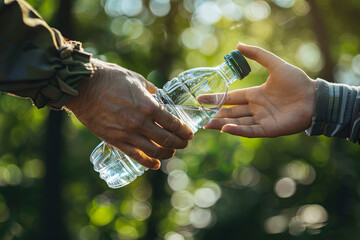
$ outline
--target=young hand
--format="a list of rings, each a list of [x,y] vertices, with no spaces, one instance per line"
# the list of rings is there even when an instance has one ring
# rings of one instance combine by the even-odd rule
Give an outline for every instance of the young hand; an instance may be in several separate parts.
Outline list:
[[[226,108],[222,108],[214,118],[204,127],[208,129],[217,129],[235,135],[253,138],[254,137],[275,137],[297,133],[305,130],[311,125],[311,121],[315,106],[316,96],[316,81],[311,79],[304,71],[290,64],[273,54],[259,47],[240,44],[237,47],[245,56],[256,61],[263,66],[267,68],[269,75],[266,82],[260,86],[232,91],[227,94],[224,105],[236,105]],[[208,95],[201,98],[200,96],[199,101],[210,103],[215,96]]]

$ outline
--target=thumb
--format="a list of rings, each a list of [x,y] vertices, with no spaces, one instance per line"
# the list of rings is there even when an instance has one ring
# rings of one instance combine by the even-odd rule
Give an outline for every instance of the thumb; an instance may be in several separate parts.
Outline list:
[[[244,55],[250,59],[254,60],[263,66],[267,68],[269,72],[285,62],[285,61],[280,58],[274,54],[268,51],[267,51],[260,47],[248,45],[246,45],[242,43],[238,43],[237,48]]]

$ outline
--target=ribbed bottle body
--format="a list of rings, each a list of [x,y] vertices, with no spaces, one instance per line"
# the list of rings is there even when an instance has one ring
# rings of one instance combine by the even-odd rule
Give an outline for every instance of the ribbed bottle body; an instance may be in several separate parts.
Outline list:
[[[94,150],[91,155],[90,160],[93,163],[95,171],[99,172],[100,178],[106,181],[109,187],[114,188],[119,188],[124,186],[134,181],[137,177],[142,175],[147,168],[139,164],[123,153],[117,149],[111,146],[104,142],[101,142]]]

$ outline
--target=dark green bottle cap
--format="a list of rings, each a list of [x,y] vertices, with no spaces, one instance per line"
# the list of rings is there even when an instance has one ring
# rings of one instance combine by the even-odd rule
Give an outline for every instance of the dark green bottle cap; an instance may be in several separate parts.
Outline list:
[[[251,71],[251,69],[248,63],[245,58],[239,50],[235,50],[233,51],[232,51],[224,57],[225,59],[232,68],[236,73],[239,77],[239,79],[242,79],[248,75]]]

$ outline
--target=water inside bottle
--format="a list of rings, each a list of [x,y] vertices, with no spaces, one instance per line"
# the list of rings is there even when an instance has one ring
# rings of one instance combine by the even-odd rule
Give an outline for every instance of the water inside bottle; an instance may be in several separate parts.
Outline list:
[[[107,183],[109,187],[114,188],[118,188],[126,185],[130,183],[135,180],[139,176],[148,169],[134,161],[126,155],[117,149],[103,142],[96,147],[91,155],[90,161],[94,164],[94,169],[100,174],[100,178],[104,179]]]
[[[191,128],[194,133],[200,128],[202,128],[207,123],[215,116],[218,111],[218,109],[207,108],[203,108],[191,106],[187,106],[178,105],[174,106],[179,114],[180,119]]]
[[[214,117],[223,103],[228,89],[228,83],[229,81],[224,78],[227,78],[219,68],[196,68],[184,72],[167,82],[163,87],[163,89],[158,90],[155,95],[156,100],[163,104],[164,108],[177,117],[187,125],[189,126],[194,133],[200,128],[201,128]],[[200,103],[197,98],[199,97],[205,95],[212,95],[210,104]]]

